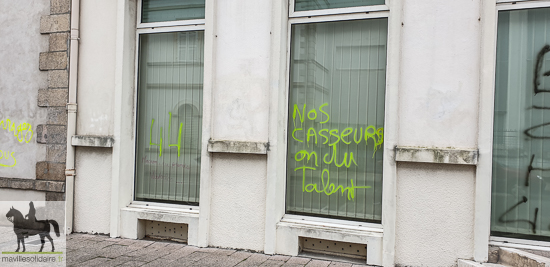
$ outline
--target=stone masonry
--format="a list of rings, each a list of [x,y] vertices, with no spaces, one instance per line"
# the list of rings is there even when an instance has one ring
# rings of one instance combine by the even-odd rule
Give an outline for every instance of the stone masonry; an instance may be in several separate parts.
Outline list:
[[[48,119],[46,124],[38,125],[36,130],[37,138],[37,142],[46,146],[46,161],[36,163],[36,183],[46,181],[52,183],[58,183],[62,182],[64,189],[65,175],[65,167],[67,139],[66,137],[67,129],[67,108],[69,79],[68,73],[70,26],[70,0],[50,0],[50,15],[41,17],[40,26],[40,33],[49,35],[49,47],[48,51],[40,53],[39,58],[39,70],[48,72],[48,87],[39,89],[38,92],[38,106],[47,109]],[[65,195],[64,190],[62,192],[46,191],[46,201],[56,201],[65,200]]]

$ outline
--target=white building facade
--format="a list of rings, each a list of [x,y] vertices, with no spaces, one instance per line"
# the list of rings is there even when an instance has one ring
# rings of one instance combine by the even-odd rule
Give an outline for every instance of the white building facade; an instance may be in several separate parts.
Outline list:
[[[246,249],[284,255],[317,252],[360,258],[373,265],[452,266],[460,259],[488,260],[489,246],[507,244],[544,249],[550,237],[550,217],[544,213],[550,199],[546,183],[548,170],[544,114],[548,108],[544,95],[550,92],[546,62],[549,49],[550,2],[542,1],[331,0],[327,1],[301,0],[192,0],[84,0],[73,1],[70,63],[69,102],[79,108],[69,111],[68,138],[74,151],[67,149],[67,231],[104,233],[114,237],[141,238],[158,230],[154,225],[171,228],[170,238],[178,234],[191,245]]]

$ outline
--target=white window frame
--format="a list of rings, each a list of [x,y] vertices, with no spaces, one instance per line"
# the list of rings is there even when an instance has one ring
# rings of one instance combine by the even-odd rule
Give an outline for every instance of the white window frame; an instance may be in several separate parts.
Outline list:
[[[156,220],[166,222],[189,224],[189,235],[188,244],[203,247],[208,246],[208,234],[210,207],[210,155],[206,150],[211,130],[211,109],[209,104],[211,101],[212,77],[213,24],[206,21],[213,21],[215,12],[214,7],[215,0],[205,0],[205,19],[148,23],[141,23],[141,0],[119,0],[117,4],[117,14],[115,60],[114,116],[115,120],[114,135],[117,142],[113,148],[113,162],[111,194],[111,210],[110,233],[112,237],[141,238],[144,233],[144,225],[143,220]],[[199,206],[192,206],[139,201],[134,200],[135,186],[136,164],[135,157],[137,149],[136,139],[137,129],[137,96],[139,48],[139,35],[150,33],[192,31],[201,30],[205,31],[204,50],[203,107],[202,136],[201,149],[200,192]],[[128,103],[131,98],[132,106]]]
[[[141,22],[142,6],[142,0],[137,0],[138,2],[137,15],[137,27],[138,29],[147,28],[170,27],[176,26],[197,25],[201,25],[204,27],[205,23],[205,19],[180,20],[176,21],[167,21],[159,22],[143,23]]]
[[[498,11],[550,7],[550,0],[491,0],[482,2],[481,23],[481,31],[482,35],[481,42],[480,94],[478,136],[479,160],[476,171],[474,236],[474,260],[485,263],[488,259],[489,245],[504,245],[513,247],[536,246],[543,250],[550,243],[532,240],[496,237],[490,236],[491,219],[492,175],[492,169],[494,106],[496,63],[496,49],[498,18]]]
[[[139,80],[138,72],[139,68],[140,39],[141,35],[156,33],[184,32],[191,31],[205,31],[205,19],[195,20],[169,21],[165,22],[145,23],[141,23],[141,16],[142,12],[141,8],[142,4],[142,0],[138,0],[138,9],[136,25],[136,36],[135,63],[135,84],[136,92],[134,96],[135,116],[134,115],[135,135],[137,140],[138,131],[137,110],[139,107],[137,90],[139,90],[138,86]],[[191,209],[197,209],[197,206],[187,205],[180,205],[182,209],[188,210]],[[146,201],[151,206],[158,206],[159,202]],[[134,148],[134,155],[137,155],[137,142]],[[137,173],[135,169],[134,172],[134,179],[136,179]],[[135,180],[133,188],[135,193]],[[200,174],[202,177],[202,170]],[[134,168],[136,167],[134,162]],[[134,196],[134,202],[136,201]],[[199,207],[200,205],[200,199],[199,201]]]
[[[386,0],[386,4],[382,5],[376,5],[353,7],[342,8],[326,9],[315,10],[305,11],[295,11],[295,1],[289,1],[289,18],[308,17],[320,16],[331,15],[348,14],[359,13],[364,13],[384,11],[390,11]]]
[[[265,252],[295,255],[298,253],[298,237],[312,235],[318,238],[347,242],[364,242],[368,243],[367,263],[376,265],[393,266],[395,258],[396,170],[394,155],[394,148],[397,144],[397,114],[400,59],[400,47],[402,10],[403,2],[395,0],[386,0],[385,5],[381,5],[294,12],[294,0],[289,0],[287,12],[273,15],[283,17],[278,21],[282,27],[280,35],[284,40],[275,39],[272,44],[272,66],[280,66],[272,72],[272,80],[279,80],[278,90],[271,93],[271,99],[278,99],[275,108],[270,109],[270,149],[268,153],[268,171]],[[388,18],[388,27],[384,127],[384,144],[382,208],[382,224],[307,216],[286,214],[286,171],[289,92],[291,28],[294,24],[365,19]],[[352,234],[342,234],[350,230]]]

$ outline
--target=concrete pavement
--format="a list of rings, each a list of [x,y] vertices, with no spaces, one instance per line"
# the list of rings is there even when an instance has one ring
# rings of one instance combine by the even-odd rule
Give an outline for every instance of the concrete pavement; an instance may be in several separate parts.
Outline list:
[[[156,240],[138,240],[115,238],[100,235],[78,234],[67,235],[67,266],[177,266],[234,267],[262,266],[271,267],[295,267],[299,266],[314,267],[358,267],[367,265],[315,259],[304,257],[295,257],[279,255],[267,255],[258,253],[228,249],[210,248],[200,248],[179,243]]]

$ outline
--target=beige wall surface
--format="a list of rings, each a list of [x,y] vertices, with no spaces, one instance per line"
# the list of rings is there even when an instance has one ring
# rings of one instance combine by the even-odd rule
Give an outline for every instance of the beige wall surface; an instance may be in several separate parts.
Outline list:
[[[2,152],[0,156],[0,177],[35,179],[35,162],[44,160],[47,148],[36,143],[37,137],[36,130],[38,125],[47,122],[47,109],[38,108],[38,90],[47,88],[47,73],[39,71],[39,53],[48,50],[48,37],[40,34],[40,17],[49,14],[50,1],[0,1],[0,10],[5,10],[0,18],[0,48],[0,127],[0,148]],[[21,137],[27,135],[27,139],[21,142],[6,125],[8,118],[11,122],[10,126],[14,124],[15,128],[26,123],[32,125],[32,131],[26,130],[21,132]]]

